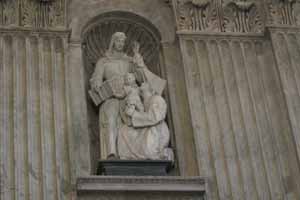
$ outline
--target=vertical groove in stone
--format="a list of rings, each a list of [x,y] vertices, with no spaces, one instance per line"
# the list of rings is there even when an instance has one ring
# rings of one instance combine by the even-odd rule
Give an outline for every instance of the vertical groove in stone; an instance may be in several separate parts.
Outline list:
[[[44,143],[46,140],[44,135],[46,134],[45,131],[45,110],[44,112],[45,106],[45,94],[44,96],[45,91],[45,87],[43,82],[44,80],[44,65],[43,40],[44,39],[39,37],[38,40],[38,62],[39,60],[38,67],[38,71],[39,79],[38,77],[39,83],[39,96],[38,94],[39,99],[39,103],[40,109],[39,107],[40,119],[40,146],[41,154],[40,158],[41,164],[41,175],[42,195],[42,199],[46,199],[45,198],[47,194],[47,188],[46,179],[45,172],[46,174],[45,165],[47,164],[45,158],[46,154],[45,149],[45,145]]]
[[[39,66],[38,59],[38,41],[36,37],[31,37],[26,39],[26,47],[27,67],[27,78],[28,82],[27,87],[27,107],[28,111],[27,115],[28,127],[28,151],[29,173],[29,195],[32,200],[42,199],[42,190],[41,192],[42,183],[41,172],[42,164],[40,159],[41,155],[40,133],[40,119],[39,121],[40,113],[39,90],[39,74],[38,70]]]
[[[22,37],[21,40],[21,46],[22,54],[23,60],[22,58],[23,67],[22,76],[24,77],[23,84],[24,82],[23,86],[22,91],[23,89],[24,95],[23,106],[22,106],[25,111],[24,115],[23,113],[24,126],[23,124],[24,130],[24,134],[25,132],[24,138],[25,146],[24,150],[25,158],[25,164],[24,168],[25,172],[25,198],[26,200],[30,200],[29,191],[29,164],[28,137],[28,106],[27,108],[28,102],[28,95],[27,91],[28,85],[28,78],[26,74],[29,69],[27,68],[31,67],[28,65],[27,59],[28,60],[26,48],[27,48],[27,41],[25,37]]]
[[[267,161],[269,162],[267,166],[268,170],[267,170],[272,199],[275,199],[280,197],[284,194],[282,182],[283,182],[282,175],[281,163],[283,162],[288,163],[283,160],[289,156],[280,149],[286,148],[284,140],[281,136],[290,134],[290,126],[287,119],[287,113],[283,113],[286,109],[282,95],[280,85],[280,80],[279,80],[274,61],[275,59],[271,50],[270,52],[271,47],[270,42],[265,42],[260,46],[256,46],[256,53],[258,61],[258,70],[260,73],[259,75],[262,81],[262,86],[264,89],[264,99],[266,108],[266,112],[269,119],[270,126],[269,134],[270,142],[273,148],[273,152],[268,152],[269,156],[267,157]]]
[[[21,38],[14,36],[13,39],[13,66],[11,66],[13,69],[13,78],[14,84],[13,82],[14,87],[12,88],[13,94],[13,113],[14,143],[15,163],[14,167],[15,173],[15,186],[16,199],[24,199],[25,193],[24,188],[25,182],[25,178],[23,169],[24,165],[24,153],[23,155],[24,149],[24,138],[21,137],[24,135],[22,124],[22,118],[24,111],[22,107],[23,94],[22,93],[22,79],[23,79],[21,71],[22,71],[21,61],[20,42]]]
[[[216,53],[212,51],[212,44],[206,43],[206,50],[207,48],[209,58],[207,66],[201,66],[201,79],[203,91],[204,97],[203,95],[207,115],[208,121],[208,125],[210,132],[212,147],[213,154],[215,163],[215,167],[217,176],[217,182],[219,191],[220,199],[232,199],[231,189],[228,178],[227,169],[224,152],[224,147],[222,139],[222,133],[220,121],[218,114],[215,90],[215,87],[213,83],[211,71],[212,65],[211,61],[217,58],[212,54]]]
[[[245,75],[245,80],[247,84],[248,100],[248,106],[249,110],[243,114],[248,115],[248,124],[250,124],[249,128],[248,137],[250,152],[254,174],[254,179],[259,200],[260,199],[267,198],[265,192],[269,190],[264,186],[266,185],[265,180],[265,168],[263,164],[264,162],[262,154],[262,149],[259,138],[259,133],[258,120],[256,116],[255,104],[260,102],[255,102],[253,95],[253,84],[258,84],[255,82],[251,82],[249,76],[249,70],[253,70],[255,63],[252,63],[255,59],[251,53],[251,41],[245,41],[241,42],[244,65]]]
[[[6,160],[5,159],[5,150],[7,147],[4,143],[4,134],[6,133],[5,128],[6,115],[5,108],[6,107],[5,102],[5,90],[6,85],[5,80],[6,82],[5,76],[6,76],[4,67],[4,55],[3,55],[5,50],[4,47],[4,37],[0,35],[0,148],[0,196],[0,200],[4,200],[5,198],[4,193],[5,195],[5,180],[7,179],[6,175],[5,168],[4,168]]]
[[[2,135],[4,135],[4,130],[3,132],[2,127],[4,127],[4,119],[3,104],[3,100],[4,94],[3,96],[4,86],[4,75],[3,56],[3,36],[0,36],[0,147],[3,147],[1,148],[0,149],[0,200],[4,199],[3,198],[2,193],[3,195],[3,190],[4,184],[3,186],[4,176],[4,169],[3,165],[4,161],[3,156],[4,148],[6,148],[3,144],[2,139]]]
[[[224,84],[224,88],[222,88],[226,96],[228,109],[227,114],[230,119],[230,129],[227,133],[229,136],[234,149],[232,149],[232,154],[229,158],[236,162],[236,166],[233,165],[231,175],[234,183],[232,188],[233,192],[233,199],[244,199],[244,185],[243,174],[249,167],[245,161],[243,153],[243,149],[247,146],[244,139],[243,134],[245,131],[243,125],[241,121],[241,106],[239,101],[238,90],[236,80],[234,75],[232,55],[232,49],[231,49],[228,41],[222,41],[218,48],[221,59],[220,70],[220,76],[223,77]],[[227,116],[223,116],[223,118],[227,118]]]
[[[296,155],[298,152],[298,167],[294,166],[293,167],[289,166],[290,169],[289,172],[285,178],[285,183],[289,186],[287,189],[288,196],[291,198],[300,198],[300,187],[299,178],[299,165],[300,141],[299,143],[300,135],[300,127],[299,123],[300,117],[300,92],[299,69],[298,71],[299,63],[299,51],[299,47],[297,43],[297,39],[294,34],[288,34],[286,33],[282,35],[282,42],[284,43],[287,50],[286,55],[288,60],[289,68],[290,66],[291,78],[295,81],[289,83],[294,85],[294,91],[290,93],[287,97],[292,99],[292,104],[290,109],[293,109],[293,113],[294,115],[290,117],[292,124],[294,123],[296,128],[293,133],[293,137],[288,139],[288,134],[286,137],[287,140],[291,139],[294,143],[296,148]],[[293,179],[290,179],[291,174],[293,174]],[[288,145],[293,146],[293,143]],[[291,85],[286,86],[289,88]]]
[[[242,101],[242,96],[240,92],[241,88],[245,86],[245,81],[239,75],[239,68],[242,67],[242,56],[239,57],[237,53],[240,53],[239,48],[239,42],[231,41],[228,47],[228,51],[223,46],[222,50],[224,58],[229,58],[226,65],[224,61],[224,70],[223,70],[228,90],[228,96],[232,115],[233,127],[235,138],[237,146],[240,163],[241,173],[243,181],[243,187],[245,198],[246,199],[252,198],[249,193],[248,188],[249,181],[252,181],[247,179],[252,176],[252,168],[250,154],[249,149],[249,145],[246,132],[245,121],[243,114]]]
[[[299,123],[300,115],[300,103],[299,99],[300,99],[296,81],[295,79],[294,72],[292,69],[290,58],[288,51],[287,43],[286,43],[284,35],[281,33],[277,34],[277,33],[273,35],[274,45],[277,61],[278,67],[281,77],[284,93],[286,96],[286,100],[291,123],[294,135],[298,133],[299,133],[300,127]],[[298,154],[300,150],[299,147],[297,147],[298,152]]]
[[[254,83],[253,86],[259,87],[253,90],[253,94],[256,90],[261,99],[261,103],[256,102],[256,112],[258,121],[258,125],[260,126],[261,131],[259,136],[261,143],[266,172],[267,178],[270,194],[271,199],[275,199],[278,198],[278,194],[282,193],[282,191],[280,179],[280,175],[278,167],[278,162],[276,162],[276,155],[278,155],[278,149],[276,148],[274,134],[275,131],[272,125],[272,119],[273,115],[268,110],[267,89],[264,84],[263,70],[265,70],[261,68],[272,68],[273,66],[268,65],[264,66],[263,53],[264,50],[262,42],[255,42],[253,45],[253,53],[255,56],[255,65],[253,66],[254,70],[252,76],[253,82],[256,82],[256,86]]]
[[[241,141],[244,141],[245,147],[244,145],[242,155],[244,155],[244,159],[247,164],[247,170],[243,171],[244,177],[244,185],[245,199],[253,200],[258,198],[255,182],[254,175],[254,167],[252,162],[253,160],[253,152],[251,152],[251,144],[250,137],[254,134],[254,130],[252,130],[253,124],[253,120],[251,115],[251,110],[249,105],[252,105],[249,101],[250,98],[249,93],[249,88],[248,84],[246,80],[244,57],[241,46],[239,42],[233,42],[232,46],[233,52],[234,69],[234,73],[238,87],[239,101],[241,105],[242,122],[245,128],[245,133],[241,137]],[[253,147],[252,150],[256,150]]]
[[[41,58],[40,66],[41,96],[41,115],[42,133],[41,131],[42,137],[42,149],[43,153],[42,157],[43,161],[43,191],[44,199],[55,199],[56,196],[55,179],[54,180],[55,174],[54,164],[53,143],[54,145],[53,136],[54,132],[53,127],[53,112],[52,105],[53,107],[52,90],[52,85],[51,81],[52,77],[51,65],[50,44],[49,38],[40,38],[39,44],[41,49],[39,49]]]
[[[274,48],[275,49],[276,59],[281,79],[286,102],[287,104],[289,116],[293,134],[292,140],[296,142],[295,139],[295,134],[299,134],[300,127],[299,123],[300,115],[299,89],[297,88],[297,84],[295,78],[294,70],[293,70],[287,42],[283,33],[273,33],[272,36]],[[282,167],[283,177],[283,182],[286,196],[290,198],[297,198],[296,195],[299,197],[300,196],[299,183],[298,181],[294,180],[295,175],[293,170],[293,175],[289,172],[289,167],[284,162]],[[292,170],[300,168],[295,166],[291,168]],[[289,147],[293,146],[293,144],[288,143]],[[285,139],[288,140],[287,135],[284,135]],[[298,153],[300,148],[296,147],[298,151]],[[298,165],[299,163],[299,156],[298,158]]]
[[[50,86],[51,101],[52,107],[51,105],[52,125],[52,131],[53,129],[52,138],[53,142],[52,147],[53,151],[52,155],[53,165],[53,174],[55,199],[61,200],[61,194],[58,194],[59,189],[61,186],[60,181],[61,175],[60,170],[63,166],[63,162],[61,158],[62,155],[60,142],[61,140],[60,135],[61,127],[60,114],[59,112],[61,111],[59,98],[59,94],[57,94],[58,88],[59,90],[58,81],[57,68],[58,68],[56,60],[55,45],[55,39],[50,37],[49,42],[50,47],[49,51],[50,55],[49,56],[49,73],[51,74],[49,82]]]
[[[72,138],[71,119],[70,102],[71,104],[70,97],[70,93],[69,78],[68,78],[70,75],[68,69],[69,64],[68,61],[68,55],[69,57],[68,50],[69,48],[68,43],[68,39],[64,37],[63,42],[63,53],[64,51],[63,58],[63,62],[64,66],[63,68],[64,88],[65,108],[64,112],[65,116],[66,128],[66,132],[65,134],[68,152],[67,157],[67,163],[68,163],[67,167],[68,173],[67,171],[69,183],[71,185],[75,184],[75,174],[72,169],[73,169],[72,164],[72,154],[73,152],[71,151],[72,147]],[[70,195],[70,200],[71,198],[71,193]]]
[[[68,78],[66,77],[70,76],[66,73],[66,68],[68,64],[67,61],[67,54],[68,42],[66,38],[61,39],[60,37],[61,47],[61,64],[62,72],[61,70],[62,88],[63,110],[62,109],[63,115],[64,126],[65,126],[63,135],[65,143],[64,144],[64,150],[65,148],[64,157],[65,162],[64,169],[64,190],[63,190],[66,194],[66,199],[70,199],[71,200],[72,185],[71,178],[71,173],[70,154],[70,147],[69,136],[70,132],[69,125],[70,127],[69,118],[69,111],[68,107],[69,103],[68,96],[69,98],[68,87],[68,81],[67,83]]]
[[[3,50],[3,61],[2,76],[0,81],[2,81],[1,96],[0,98],[2,99],[1,104],[2,126],[0,127],[1,131],[0,137],[1,147],[1,158],[3,162],[1,162],[1,187],[2,185],[0,196],[1,194],[1,199],[6,200],[6,199],[13,200],[15,199],[15,185],[14,148],[14,130],[13,128],[14,124],[13,91],[14,86],[13,62],[13,51],[12,44],[13,46],[12,36],[6,34],[3,38],[3,44],[2,42]]]
[[[243,45],[245,54],[245,58],[247,79],[249,85],[250,93],[252,104],[253,116],[255,123],[255,129],[256,127],[255,135],[253,135],[253,142],[257,144],[255,147],[256,151],[255,164],[256,165],[255,170],[256,182],[259,199],[271,199],[270,194],[267,176],[266,168],[265,164],[269,161],[267,156],[268,150],[272,154],[273,150],[271,146],[269,149],[270,138],[268,137],[270,132],[269,127],[269,122],[266,115],[265,104],[263,96],[263,92],[261,88],[262,83],[257,70],[257,66],[258,64],[253,42],[244,42]]]
[[[293,72],[297,90],[298,92],[298,103],[300,100],[300,71],[299,67],[300,59],[300,48],[296,38],[295,34],[285,34],[285,41],[287,45],[288,52],[289,58],[291,62],[291,68]],[[297,146],[298,156],[299,160],[300,158],[300,126],[298,126],[298,131],[294,131],[295,142]],[[297,116],[297,121],[299,120],[300,115],[298,114],[300,111],[299,104],[297,104],[297,110],[295,110],[298,115]]]
[[[281,133],[277,133],[276,135],[278,139],[277,145],[280,150],[280,164],[282,175],[282,182],[284,190],[284,194],[286,198],[294,199],[298,199],[300,195],[299,180],[299,159],[299,154],[297,159],[293,156],[297,150],[299,152],[299,146],[296,145],[296,136],[299,132],[300,109],[299,108],[300,104],[299,99],[299,89],[297,86],[297,78],[294,71],[293,66],[291,52],[289,52],[289,45],[287,42],[285,34],[287,33],[273,31],[275,32],[271,32],[272,43],[275,54],[275,59],[281,83],[282,89],[284,93],[284,98],[286,105],[281,106],[285,111],[287,106],[288,113],[287,118],[289,119],[291,130],[291,135],[290,133],[290,129],[286,127]],[[285,121],[284,119],[279,122]]]
[[[61,38],[54,38],[51,43],[53,64],[53,87],[54,85],[53,95],[55,104],[54,105],[54,110],[55,132],[56,155],[57,165],[57,180],[58,190],[61,190],[63,188],[67,188],[69,181],[67,175],[68,170],[67,167],[67,161],[68,163],[67,157],[68,151],[67,147],[68,147],[66,139],[66,122],[65,118],[66,112],[64,84],[64,70],[63,47],[63,42]],[[63,191],[58,195],[58,199],[67,199],[67,191]]]
[[[228,98],[227,93],[225,87],[225,82],[223,74],[222,66],[224,57],[221,56],[220,45],[219,43],[214,41],[215,42],[210,42],[210,50],[209,57],[211,65],[210,68],[212,75],[212,79],[214,87],[216,101],[218,114],[220,123],[221,131],[222,142],[224,147],[225,160],[227,165],[227,171],[231,187],[232,199],[239,199],[243,198],[243,191],[240,176],[239,162],[238,162],[236,146],[234,139],[231,115],[229,109]]]
[[[14,95],[14,134],[15,156],[15,164],[16,198],[19,199],[28,199],[28,166],[27,139],[27,125],[26,121],[27,117],[26,94],[26,66],[25,43],[25,37],[13,37],[13,50],[14,58],[13,62],[14,76],[14,89],[13,87]]]
[[[188,92],[189,97],[189,101],[191,109],[193,129],[194,129],[195,133],[196,142],[198,149],[200,175],[206,176],[210,178],[210,182],[208,186],[208,198],[217,200],[220,199],[217,185],[216,174],[212,152],[212,146],[209,135],[208,121],[204,102],[202,86],[200,75],[201,73],[196,58],[197,58],[193,41],[181,39],[181,43],[184,61],[184,65],[186,78],[185,78],[187,87],[193,92]],[[199,48],[199,59],[204,65],[208,65],[208,61],[205,43],[202,41],[198,41],[199,45],[204,48]]]
[[[44,109],[43,110],[44,103],[43,98],[44,90],[43,92],[44,87],[42,83],[44,66],[43,64],[44,60],[43,51],[43,39],[39,37],[36,38],[37,45],[36,43],[37,48],[37,52],[35,53],[36,57],[37,67],[37,97],[37,103],[38,101],[37,107],[38,119],[37,117],[38,124],[37,122],[38,128],[38,138],[39,159],[38,157],[39,163],[39,170],[40,168],[39,175],[39,180],[40,186],[39,190],[40,194],[40,199],[43,200],[45,195],[45,184],[44,171],[45,173],[44,166],[44,158],[43,160],[44,152],[44,143],[43,145],[44,138],[43,134],[45,125],[44,124],[44,113],[42,113]]]

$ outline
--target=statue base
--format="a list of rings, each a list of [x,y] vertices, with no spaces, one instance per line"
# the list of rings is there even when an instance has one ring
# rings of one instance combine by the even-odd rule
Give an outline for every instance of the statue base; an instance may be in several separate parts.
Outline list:
[[[171,161],[161,160],[100,160],[98,163],[97,175],[118,176],[167,176],[169,171],[170,170],[172,166],[172,162]]]

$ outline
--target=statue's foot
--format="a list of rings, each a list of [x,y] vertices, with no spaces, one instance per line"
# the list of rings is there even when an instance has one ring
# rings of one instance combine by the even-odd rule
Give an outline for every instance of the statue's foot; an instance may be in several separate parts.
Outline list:
[[[164,160],[168,160],[174,162],[175,157],[174,159],[174,153],[172,149],[170,148],[165,148],[163,151],[163,158]]]
[[[109,154],[111,155],[108,155],[107,159],[110,160],[119,160],[119,157],[114,154]]]

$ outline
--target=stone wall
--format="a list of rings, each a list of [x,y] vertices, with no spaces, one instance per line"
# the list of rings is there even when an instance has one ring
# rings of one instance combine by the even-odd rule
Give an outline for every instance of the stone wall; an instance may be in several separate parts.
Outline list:
[[[74,199],[76,195],[75,184],[77,178],[91,175],[94,171],[95,155],[93,151],[94,138],[88,109],[90,102],[86,94],[88,86],[84,63],[83,33],[88,25],[96,22],[101,14],[116,11],[120,11],[134,14],[152,24],[160,34],[161,42],[159,62],[162,75],[169,82],[165,94],[169,104],[168,122],[172,132],[172,145],[176,154],[176,174],[183,176],[203,176],[208,183],[208,199],[216,200],[249,199],[300,199],[300,129],[299,125],[300,115],[299,69],[300,55],[299,2],[295,0],[162,0],[71,0],[1,0],[0,5],[0,179],[0,200],[28,199],[32,200],[55,199]]]
[[[200,174],[210,177],[208,195],[212,199],[299,199],[299,157],[298,149],[297,107],[298,101],[297,71],[296,67],[299,55],[299,29],[295,27],[299,22],[299,3],[295,1],[227,1],[223,0],[205,1],[174,1],[172,3],[177,18],[177,24],[184,64],[185,75],[197,150]]]
[[[0,141],[1,151],[1,199],[24,199],[28,198],[33,199],[54,198],[59,199],[66,198],[68,194],[65,190],[70,190],[70,132],[70,111],[68,107],[69,102],[67,81],[68,77],[67,66],[68,32],[33,32],[22,30],[7,31],[2,29],[0,38],[1,54],[1,59],[0,63],[1,67],[1,82],[0,86],[1,96],[1,137]]]
[[[296,197],[298,190],[291,190],[291,185],[296,188],[298,184],[296,177],[299,177],[299,168],[292,130],[291,131],[284,95],[281,89],[280,77],[277,70],[271,43],[264,36],[244,37],[235,37],[228,35],[214,36],[182,35],[181,40],[190,104],[192,108],[192,117],[200,168],[200,174],[211,177],[211,199],[275,199],[289,196]],[[290,184],[289,189],[284,185],[288,182]]]

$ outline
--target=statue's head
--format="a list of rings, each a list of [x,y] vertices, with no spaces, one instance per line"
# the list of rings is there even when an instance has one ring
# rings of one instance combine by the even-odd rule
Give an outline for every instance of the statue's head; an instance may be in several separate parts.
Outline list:
[[[125,42],[126,41],[126,37],[125,33],[121,32],[115,32],[112,36],[109,49],[110,52],[114,51],[121,52],[124,50]]]
[[[132,85],[136,83],[136,79],[134,73],[127,73],[125,76],[125,84],[128,85]]]

